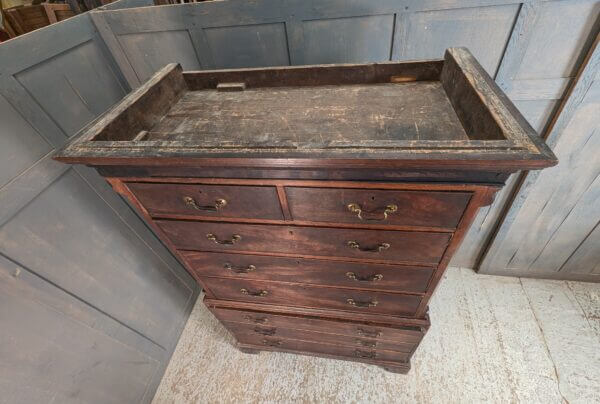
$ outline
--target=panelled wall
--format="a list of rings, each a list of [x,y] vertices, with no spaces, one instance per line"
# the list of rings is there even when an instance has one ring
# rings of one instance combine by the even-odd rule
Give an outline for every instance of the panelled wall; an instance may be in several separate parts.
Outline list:
[[[85,126],[166,63],[177,62],[190,69],[439,58],[449,46],[468,46],[536,128],[542,132],[556,111],[549,138],[562,163],[542,177],[530,173],[481,267],[485,272],[560,277],[570,275],[597,279],[599,254],[597,170],[598,84],[598,52],[587,58],[598,30],[599,0],[526,1],[472,0],[236,0],[131,9],[125,7],[150,4],[145,0],[124,0],[96,11],[69,19],[0,45],[0,320],[0,402],[149,402],[198,292],[195,283],[124,202],[99,177],[84,167],[70,168],[50,160],[53,153]],[[492,206],[482,211],[454,263],[474,267],[511,197],[511,190],[521,185],[516,175]]]
[[[251,2],[240,0],[91,13],[101,34],[130,85],[137,86],[166,63],[179,61],[186,70],[328,63],[361,62],[440,58],[448,46],[467,46],[511,98],[529,121],[540,133],[544,133],[550,119],[556,112],[598,30],[599,0],[532,1],[520,2],[508,0],[415,1],[381,0],[377,1],[339,0],[258,0]],[[492,205],[482,209],[452,264],[476,268],[515,190],[520,184],[520,175],[514,175]]]
[[[589,52],[578,73],[578,79],[561,105],[561,111],[551,125],[548,142],[554,149],[560,161],[559,165],[539,173],[535,172],[528,173],[516,196],[515,201],[498,232],[481,265],[481,272],[510,275],[518,274],[527,276],[564,279],[571,278],[593,281],[598,281],[600,277],[600,160],[598,154],[600,144],[600,34]]]
[[[52,161],[52,155],[83,127],[123,97],[130,89],[98,34],[88,14],[82,15],[0,44],[0,403],[70,402],[127,403],[150,401],[172,353],[198,292],[195,282],[133,212],[94,171],[84,167],[71,167]]]

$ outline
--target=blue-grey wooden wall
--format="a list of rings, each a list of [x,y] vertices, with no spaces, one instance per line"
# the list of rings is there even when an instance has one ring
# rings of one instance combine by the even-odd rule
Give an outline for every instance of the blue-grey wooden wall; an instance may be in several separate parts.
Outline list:
[[[198,293],[196,283],[133,212],[94,171],[84,167],[71,167],[52,161],[52,154],[89,122],[119,100],[129,91],[129,87],[97,32],[88,13],[0,44],[0,403],[68,403],[72,402],[117,403],[150,402]]]
[[[540,133],[557,110],[550,139],[561,159],[562,191],[574,194],[574,215],[558,220],[548,212],[538,229],[546,228],[545,245],[554,239],[573,274],[579,275],[580,264],[592,268],[589,273],[598,273],[598,232],[597,192],[576,193],[582,183],[567,175],[579,149],[587,151],[581,156],[594,161],[593,136],[580,138],[572,145],[565,141],[579,128],[574,124],[586,117],[590,129],[598,126],[588,118],[598,107],[594,75],[597,62],[584,63],[598,28],[599,1],[593,0],[532,1],[488,0],[236,0],[184,5],[120,9],[149,4],[146,0],[128,0],[51,26],[0,45],[0,359],[0,402],[144,402],[150,399],[197,294],[195,283],[128,207],[96,174],[82,167],[71,168],[51,161],[51,154],[90,121],[168,62],[180,62],[186,69],[439,58],[448,46],[468,46]],[[519,183],[515,175],[493,205],[481,212],[454,263],[473,267]],[[509,241],[525,221],[517,213],[530,217],[541,212],[531,203],[543,199],[558,212],[563,200],[550,199],[542,183],[527,204],[515,204],[498,236]],[[496,266],[510,249],[493,244],[484,261],[486,273],[531,274],[518,266]],[[573,165],[594,190],[596,164]],[[518,198],[526,201],[530,185],[520,190]],[[566,234],[574,235],[577,246],[563,242]],[[539,248],[533,233],[528,239],[529,245]],[[559,233],[564,222],[571,233]],[[578,70],[589,72],[574,81]],[[546,237],[555,233],[563,238]]]
[[[137,86],[167,62],[177,61],[187,70],[220,68],[440,58],[448,46],[467,46],[506,92],[529,121],[540,133],[544,133],[550,119],[556,112],[598,30],[599,0],[526,1],[510,0],[311,0],[230,0],[221,2],[101,12],[91,14],[102,36],[131,86]],[[492,206],[482,209],[452,264],[475,269],[520,182],[521,175],[513,175]],[[502,269],[487,266],[486,272],[493,273]],[[526,268],[517,268],[514,273],[528,274]],[[576,271],[570,274],[563,273],[565,277],[579,278]]]

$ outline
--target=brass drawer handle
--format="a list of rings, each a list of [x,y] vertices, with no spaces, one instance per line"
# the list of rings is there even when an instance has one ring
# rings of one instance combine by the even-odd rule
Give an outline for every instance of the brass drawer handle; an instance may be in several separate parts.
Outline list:
[[[363,308],[374,307],[378,305],[378,301],[377,300],[365,301],[357,301],[351,298],[347,298],[347,303],[352,306],[357,307]]]
[[[388,214],[395,213],[398,209],[397,205],[393,204],[390,204],[384,207],[382,212],[383,216],[382,218],[365,218],[362,216],[363,212],[370,214],[376,214],[378,209],[370,211],[364,210],[359,204],[355,203],[351,203],[347,205],[347,209],[352,213],[356,213],[358,218],[365,221],[384,221],[388,218]]]
[[[372,252],[376,253],[389,249],[391,245],[388,243],[381,243],[374,247],[361,247],[359,243],[355,241],[347,241],[347,246],[353,249],[356,249],[363,252]]]
[[[265,345],[275,347],[280,346],[284,343],[283,342],[282,340],[273,340],[263,339],[262,342]]]
[[[253,265],[249,265],[245,267],[241,267],[233,266],[233,265],[229,263],[224,263],[224,268],[238,274],[244,273],[248,273],[253,271],[257,268]]]
[[[359,349],[356,349],[354,352],[355,356],[359,358],[368,359],[374,359],[377,357],[377,353],[374,351],[367,352]]]
[[[276,334],[276,329],[275,327],[271,328],[265,328],[255,327],[254,330],[255,333],[265,336],[272,336]]]
[[[365,282],[371,282],[378,281],[384,278],[382,274],[376,274],[364,277],[362,277],[353,272],[347,272],[346,275],[349,278],[356,281]]]
[[[240,292],[246,295],[258,297],[263,297],[267,295],[268,295],[268,291],[265,290],[251,291],[245,288],[241,288],[243,289],[240,289]]]
[[[364,347],[368,347],[373,348],[377,346],[377,342],[375,341],[364,340],[357,338],[356,341],[356,343]]]
[[[206,206],[198,205],[194,198],[189,196],[184,196],[183,200],[186,205],[200,211],[210,211],[215,212],[219,210],[227,205],[227,201],[224,199],[216,199],[214,205],[208,205]]]
[[[253,317],[249,315],[245,315],[244,314],[243,319],[253,322],[257,324],[263,324],[268,322],[268,318],[264,317]]]
[[[382,334],[382,332],[375,330],[374,331],[368,330],[362,328],[358,328],[357,331],[358,335],[366,337],[375,338],[377,338],[381,336]]]
[[[219,240],[214,234],[210,233],[209,233],[205,235],[207,239],[212,241],[216,243],[216,244],[227,245],[232,245],[241,240],[242,238],[239,234],[234,234],[230,240]]]

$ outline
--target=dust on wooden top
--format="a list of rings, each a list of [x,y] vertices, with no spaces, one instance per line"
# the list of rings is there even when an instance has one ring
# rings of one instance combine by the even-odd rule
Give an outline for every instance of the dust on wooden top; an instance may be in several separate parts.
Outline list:
[[[440,82],[421,81],[412,83],[301,87],[257,88],[234,92],[219,92],[214,90],[192,91],[185,93],[160,122],[150,129],[143,140],[163,140],[192,141],[224,147],[266,147],[313,148],[326,147],[332,144],[360,145],[363,141],[424,140],[469,140]]]
[[[92,165],[160,165],[274,167],[319,167],[488,169],[509,171],[542,168],[556,164],[555,156],[469,52],[462,47],[447,50],[444,60],[376,63],[351,65],[326,65],[183,72],[179,65],[168,65],[131,93],[112,109],[82,130],[82,134],[54,156],[58,161]],[[219,92],[214,89],[225,83],[240,83],[246,90],[239,92]]]

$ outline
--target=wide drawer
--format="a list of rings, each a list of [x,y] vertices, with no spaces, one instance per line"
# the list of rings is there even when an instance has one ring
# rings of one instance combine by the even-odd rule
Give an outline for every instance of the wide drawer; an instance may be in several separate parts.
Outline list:
[[[468,192],[408,191],[323,188],[285,187],[289,209],[294,220],[324,222],[374,224],[404,226],[414,226],[437,227],[453,229],[457,226],[468,203],[472,194]]]
[[[274,327],[288,328],[345,335],[352,337],[368,338],[383,341],[395,342],[400,341],[408,343],[419,343],[426,332],[424,328],[410,325],[393,327],[356,322],[333,320],[311,317],[297,316],[221,308],[213,307],[211,311],[218,319],[224,322],[238,322],[250,325],[258,325]]]
[[[353,358],[359,360],[395,362],[405,363],[410,359],[411,353],[400,352],[396,351],[389,351],[377,349],[346,346],[322,343],[315,341],[308,341],[256,335],[244,334],[234,334],[239,343],[244,344],[297,351]]]
[[[208,251],[224,251],[282,253],[304,256],[341,257],[397,262],[429,264],[438,264],[451,237],[450,233],[438,233],[329,228],[239,224],[235,223],[195,222],[157,220],[156,222],[169,237],[178,249]]]
[[[218,185],[184,184],[132,183],[127,183],[129,188],[149,213],[153,216],[167,215],[171,214],[236,218],[274,219],[282,220],[283,216],[275,187],[257,186],[224,186]]]
[[[421,296],[337,288],[323,287],[301,284],[291,284],[272,282],[215,278],[203,278],[203,283],[213,293],[217,299],[250,302],[265,304],[274,304],[298,307],[306,307],[331,309],[358,312],[385,314],[406,317],[414,316],[421,301]]]
[[[191,268],[198,276],[223,277],[230,277],[242,279],[269,280],[344,287],[364,288],[384,291],[421,293],[425,291],[434,269],[429,267],[412,267],[307,259],[264,256],[187,251],[180,251]]]
[[[355,347],[358,348],[381,349],[408,353],[412,353],[416,348],[419,343],[401,341],[393,342],[361,337],[353,337],[345,335],[334,334],[287,328],[264,325],[257,325],[229,322],[224,322],[223,325],[235,335],[244,334],[273,337],[273,338],[294,339]]]

